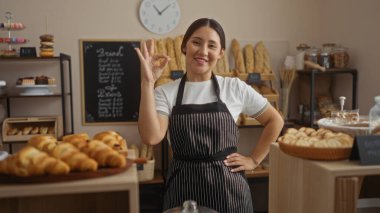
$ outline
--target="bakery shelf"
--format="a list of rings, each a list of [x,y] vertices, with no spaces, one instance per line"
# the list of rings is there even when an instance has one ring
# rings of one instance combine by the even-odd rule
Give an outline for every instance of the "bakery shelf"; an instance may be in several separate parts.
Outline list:
[[[0,66],[4,66],[8,69],[0,69],[0,78],[2,77],[6,79],[10,82],[16,82],[17,79],[12,79],[15,77],[9,75],[9,72],[16,73],[14,72],[20,71],[25,72],[28,66],[28,65],[39,66],[43,67],[52,65],[55,69],[46,71],[53,72],[56,76],[59,86],[50,94],[43,95],[35,94],[22,95],[8,91],[8,93],[0,96],[1,101],[5,101],[5,105],[7,109],[6,118],[14,116],[11,112],[13,108],[13,103],[12,99],[27,99],[24,101],[32,101],[28,99],[41,98],[47,99],[52,98],[59,98],[61,106],[59,110],[58,115],[62,116],[62,133],[65,135],[74,133],[74,127],[72,85],[71,56],[61,53],[55,57],[14,57],[4,58],[0,57]],[[10,152],[12,152],[11,144],[9,144]],[[25,66],[25,68],[19,66],[21,65]],[[10,66],[13,69],[9,69]],[[22,116],[21,114],[16,116]]]

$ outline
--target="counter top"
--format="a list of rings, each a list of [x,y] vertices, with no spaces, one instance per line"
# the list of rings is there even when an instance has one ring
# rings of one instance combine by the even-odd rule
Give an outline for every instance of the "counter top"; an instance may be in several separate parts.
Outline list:
[[[79,193],[92,192],[115,191],[128,190],[132,187],[138,187],[138,182],[136,166],[134,163],[132,166],[125,171],[121,173],[105,177],[101,177],[81,180],[70,181],[55,183],[31,184],[0,184],[0,198],[21,197],[27,196],[48,195],[68,194]]]

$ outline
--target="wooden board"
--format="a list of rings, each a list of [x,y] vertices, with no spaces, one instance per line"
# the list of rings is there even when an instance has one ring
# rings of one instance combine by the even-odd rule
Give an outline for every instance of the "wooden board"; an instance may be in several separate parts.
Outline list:
[[[104,177],[121,173],[125,171],[130,168],[134,161],[127,160],[126,166],[121,168],[101,168],[96,171],[78,172],[72,172],[68,174],[64,175],[46,175],[42,176],[22,177],[0,174],[0,184],[31,184],[52,183],[70,181],[88,179],[95,178]]]

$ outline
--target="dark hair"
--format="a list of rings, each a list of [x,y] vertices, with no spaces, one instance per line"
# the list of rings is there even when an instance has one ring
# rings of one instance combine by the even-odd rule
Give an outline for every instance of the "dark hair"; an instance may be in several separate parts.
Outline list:
[[[202,27],[207,26],[211,28],[216,31],[220,38],[221,48],[224,49],[225,49],[225,35],[224,31],[222,27],[216,20],[208,18],[200,18],[195,21],[190,25],[185,34],[183,40],[181,44],[181,52],[185,54],[186,44],[190,38],[193,33],[197,30]]]

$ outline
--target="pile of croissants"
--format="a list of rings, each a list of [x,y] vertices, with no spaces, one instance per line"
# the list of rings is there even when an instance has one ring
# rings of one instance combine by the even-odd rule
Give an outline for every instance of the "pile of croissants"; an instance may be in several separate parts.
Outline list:
[[[25,147],[13,155],[0,162],[0,174],[5,174],[23,177],[37,176],[42,175],[60,175],[67,174],[72,171],[95,171],[102,167],[115,168],[121,168],[126,166],[126,156],[119,151],[127,150],[127,145],[126,140],[115,131],[105,131],[95,134],[92,140],[87,133],[83,133],[64,136],[60,142],[54,136],[35,136],[30,139]]]

